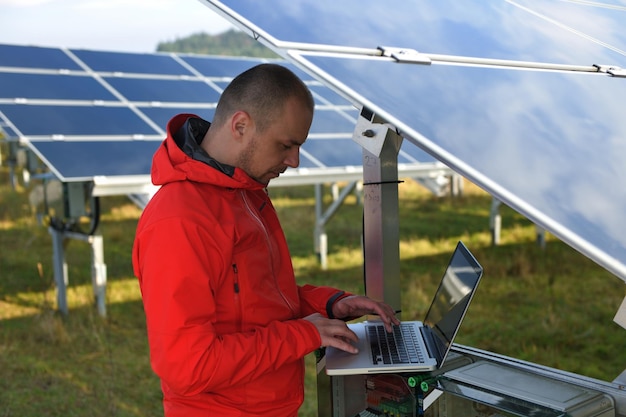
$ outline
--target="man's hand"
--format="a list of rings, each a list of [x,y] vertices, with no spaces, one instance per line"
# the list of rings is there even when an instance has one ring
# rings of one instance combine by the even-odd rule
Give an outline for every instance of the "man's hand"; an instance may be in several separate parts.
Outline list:
[[[346,323],[341,320],[335,319],[329,319],[318,313],[316,313],[303,318],[308,321],[309,321],[315,325],[321,337],[321,347],[325,347],[332,346],[350,353],[357,353],[358,349],[350,343],[352,342],[356,343],[358,340],[356,334],[347,327]]]
[[[399,325],[400,323],[393,309],[385,303],[376,301],[364,296],[354,295],[339,300],[333,305],[332,310],[334,316],[340,318],[355,318],[370,314],[378,315],[385,326],[387,331],[391,333],[393,325]],[[357,353],[358,351],[352,343],[358,342],[358,338],[354,332],[350,330],[344,321],[339,319],[329,319],[318,313],[316,313],[304,318],[315,325],[321,337],[321,346],[324,347],[332,346],[350,353]]]
[[[390,306],[385,303],[376,301],[365,296],[355,295],[338,300],[333,306],[332,311],[334,316],[338,318],[359,317],[370,314],[378,315],[385,326],[387,332],[392,332],[392,325],[399,325],[400,322],[396,316],[394,311]]]

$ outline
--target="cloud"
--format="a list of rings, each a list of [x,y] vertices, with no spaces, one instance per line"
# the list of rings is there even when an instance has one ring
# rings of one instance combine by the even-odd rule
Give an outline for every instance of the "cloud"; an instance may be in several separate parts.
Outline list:
[[[28,45],[121,51],[153,52],[158,43],[190,35],[197,32],[219,33],[229,29],[232,25],[201,2],[192,0],[17,0],[0,0],[0,22],[2,22],[2,43],[24,44]]]
[[[109,9],[112,10],[137,9],[150,10],[159,9],[159,10],[176,7],[175,1],[169,0],[152,0],[154,1],[146,0],[93,0],[91,1],[81,1],[76,4],[76,9],[97,10]]]
[[[55,0],[0,0],[0,7],[15,7],[26,8],[35,6],[39,6],[44,4],[53,2]]]

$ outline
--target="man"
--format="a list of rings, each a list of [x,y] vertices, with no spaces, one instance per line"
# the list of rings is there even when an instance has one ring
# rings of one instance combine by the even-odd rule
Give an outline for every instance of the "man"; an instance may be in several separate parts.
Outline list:
[[[152,368],[162,381],[164,412],[167,417],[222,416],[296,416],[303,399],[304,356],[323,346],[333,346],[353,353],[355,336],[342,320],[371,313],[379,315],[389,329],[399,323],[389,306],[362,296],[347,294],[329,287],[300,286],[296,284],[287,244],[274,209],[266,191],[267,184],[286,170],[299,165],[299,149],[306,139],[313,117],[314,102],[306,85],[285,67],[263,63],[239,75],[222,93],[212,124],[192,115],[178,115],[167,124],[168,136],[154,155],[151,180],[161,187],[144,210],[138,225],[133,252],[134,271],[139,280],[146,318]]]

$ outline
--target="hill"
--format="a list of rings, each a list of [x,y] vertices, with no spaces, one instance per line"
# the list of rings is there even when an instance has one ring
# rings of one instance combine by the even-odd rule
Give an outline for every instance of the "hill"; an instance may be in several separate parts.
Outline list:
[[[267,58],[277,58],[279,56],[259,42],[242,32],[232,29],[217,35],[210,35],[206,33],[198,33],[182,38],[167,42],[162,42],[157,45],[157,52],[194,53],[208,55],[243,56]]]

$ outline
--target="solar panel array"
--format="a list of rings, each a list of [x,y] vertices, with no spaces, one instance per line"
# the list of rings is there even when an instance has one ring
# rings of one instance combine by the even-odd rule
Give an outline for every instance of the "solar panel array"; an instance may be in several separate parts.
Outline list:
[[[164,137],[166,122],[177,113],[193,113],[210,121],[221,92],[236,75],[261,62],[277,62],[289,67],[307,83],[314,94],[316,109],[308,141],[302,149],[300,179],[305,182],[306,172],[333,167],[361,166],[362,150],[351,138],[358,110],[349,102],[287,61],[256,58],[194,55],[190,54],[156,53],[143,54],[0,44],[0,128],[8,139],[25,143],[62,182],[89,181],[96,177],[116,177],[145,176],[149,175],[152,155]],[[409,164],[417,163],[418,159],[434,161],[424,154],[414,156],[406,154],[403,161]]]
[[[392,8],[385,2],[353,0],[339,2],[275,0],[270,7],[258,7],[254,0],[203,0],[206,4],[359,106],[366,106],[397,128],[408,141],[423,149],[626,281],[626,194],[620,184],[626,183],[626,121],[623,104],[626,91],[626,35],[623,27],[626,5],[616,1],[483,0],[462,2],[451,0],[394,2]]]

